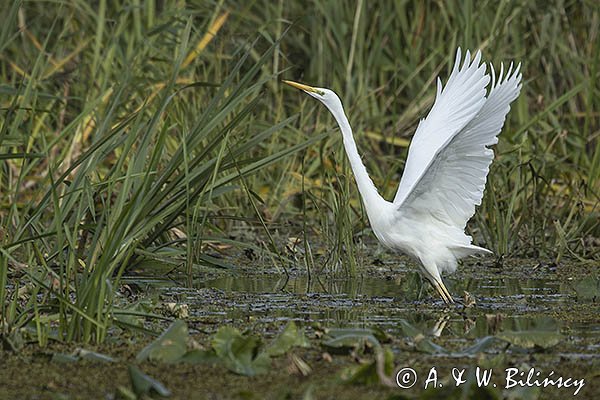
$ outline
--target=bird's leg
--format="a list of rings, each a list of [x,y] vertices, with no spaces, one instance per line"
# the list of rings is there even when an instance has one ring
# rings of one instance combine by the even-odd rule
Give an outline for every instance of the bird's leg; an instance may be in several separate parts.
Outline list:
[[[421,270],[423,276],[429,280],[429,281],[447,305],[455,303],[453,299],[443,282],[437,267],[435,264],[427,260],[421,260],[423,268]]]
[[[435,277],[428,274],[426,276],[432,285],[437,291],[440,296],[447,305],[455,303],[453,299],[440,277]]]
[[[455,302],[440,277],[439,282],[437,279],[436,282],[436,288],[446,303],[447,304],[452,304]]]
[[[444,301],[447,305],[452,303],[454,302],[452,298],[447,293],[447,291],[445,287],[442,282],[439,282],[433,279],[432,284],[437,291],[440,296]]]

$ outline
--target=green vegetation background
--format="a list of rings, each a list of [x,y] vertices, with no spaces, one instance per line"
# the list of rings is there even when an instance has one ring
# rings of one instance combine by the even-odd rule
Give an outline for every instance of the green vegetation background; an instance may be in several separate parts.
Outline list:
[[[534,257],[559,262],[564,257],[586,260],[600,258],[599,228],[600,160],[599,7],[597,1],[395,1],[391,2],[351,1],[79,1],[62,2],[2,2],[0,36],[0,298],[4,332],[28,323],[35,315],[38,332],[45,330],[40,307],[50,307],[63,339],[104,340],[108,327],[119,317],[112,307],[119,278],[132,265],[148,260],[173,263],[191,275],[198,264],[224,265],[205,250],[231,244],[261,251],[283,269],[287,262],[279,231],[302,236],[303,245],[316,244],[326,249],[327,262],[350,274],[360,267],[351,250],[367,225],[334,121],[322,106],[279,82],[284,78],[332,88],[341,95],[370,174],[386,199],[394,196],[411,136],[433,101],[436,77],[447,78],[457,47],[482,50],[484,59],[500,70],[500,63],[522,62],[524,85],[500,136],[483,203],[468,227],[478,243],[502,256]],[[17,300],[20,287],[27,286],[29,295]],[[253,234],[233,234],[251,227]]]

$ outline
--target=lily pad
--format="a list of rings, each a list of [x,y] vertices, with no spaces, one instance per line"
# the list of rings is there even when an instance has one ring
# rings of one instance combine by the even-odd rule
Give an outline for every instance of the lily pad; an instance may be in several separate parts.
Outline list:
[[[436,344],[431,340],[417,328],[412,325],[405,320],[401,319],[400,322],[401,327],[405,335],[411,338],[415,346],[416,350],[430,354],[444,354],[449,352],[441,346]]]
[[[195,349],[187,352],[179,361],[195,364],[218,364],[221,360],[217,355],[214,350],[205,350]]]
[[[139,361],[149,360],[163,362],[173,362],[177,361],[186,353],[187,347],[188,329],[186,323],[180,320],[175,320],[170,326],[170,327],[153,342],[140,351],[136,358]]]
[[[310,347],[310,343],[304,334],[303,330],[298,328],[296,324],[291,320],[284,329],[270,345],[266,350],[270,356],[278,356],[286,353],[293,347]]]
[[[479,339],[473,345],[466,348],[455,354],[461,356],[468,356],[475,355],[478,353],[484,352],[498,341],[497,337],[491,336],[486,336]]]
[[[531,349],[537,347],[546,349],[556,345],[565,337],[557,332],[551,331],[529,330],[527,331],[506,331],[498,333],[496,337],[513,345],[522,347],[526,349]]]
[[[169,397],[171,393],[162,383],[143,373],[140,369],[133,365],[129,365],[129,373],[132,386],[134,392],[137,396],[148,395],[154,392],[161,396],[165,397]]]
[[[448,353],[448,350],[441,346],[435,343],[430,339],[423,335],[418,335],[413,338],[416,350],[426,353],[431,354],[444,354]]]
[[[422,331],[417,328],[405,320],[401,318],[399,322],[403,332],[406,336],[408,336],[412,338],[420,334],[423,335]]]
[[[52,354],[51,362],[64,363],[70,363],[77,362],[83,360],[93,362],[114,362],[115,359],[107,355],[79,348],[72,353],[73,354],[57,353]]]
[[[84,349],[78,348],[75,352],[76,356],[83,360],[95,362],[103,362],[108,363],[117,361],[115,359],[107,355]]]
[[[383,353],[383,357],[377,357],[373,360],[361,365],[349,367],[342,372],[342,378],[345,382],[359,384],[376,384],[381,382],[382,378],[385,379],[385,376],[381,377],[382,373],[389,376],[393,373],[394,365],[394,359],[392,351],[386,347],[379,350]],[[378,366],[378,363],[383,364]]]
[[[241,375],[252,376],[266,372],[270,366],[270,359],[269,354],[260,350],[260,340],[256,337],[252,335],[242,335],[236,328],[226,326],[220,328],[212,340],[212,346],[216,354],[221,360],[226,368],[233,372]]]
[[[369,329],[333,329],[328,332],[329,339],[322,343],[323,345],[331,349],[348,349],[360,347],[368,344],[378,349],[381,345],[373,330]]]

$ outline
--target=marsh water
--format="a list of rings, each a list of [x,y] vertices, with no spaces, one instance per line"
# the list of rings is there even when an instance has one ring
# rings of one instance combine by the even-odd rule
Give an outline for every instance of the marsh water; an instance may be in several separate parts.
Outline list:
[[[534,260],[518,260],[501,266],[490,263],[469,263],[460,267],[456,273],[445,278],[446,285],[458,300],[456,307],[447,308],[430,287],[420,277],[414,265],[397,263],[376,267],[354,277],[325,276],[311,277],[301,271],[288,275],[278,271],[245,268],[242,272],[213,272],[197,277],[190,285],[183,276],[172,275],[167,279],[138,275],[125,279],[158,291],[164,298],[188,305],[191,318],[196,320],[216,324],[251,320],[253,324],[281,323],[291,320],[306,324],[343,327],[363,327],[376,326],[393,335],[401,335],[399,321],[404,320],[426,331],[432,331],[442,317],[445,321],[444,329],[435,336],[452,338],[454,342],[466,341],[502,330],[557,330],[569,335],[573,356],[600,357],[600,277],[594,267],[541,265]]]
[[[295,352],[311,367],[308,376],[290,372],[291,359],[284,357],[273,361],[275,367],[265,377],[244,377],[215,367],[181,365],[142,364],[143,369],[172,389],[173,398],[193,398],[199,391],[211,398],[366,398],[462,398],[516,398],[528,399],[573,397],[573,388],[521,387],[493,392],[456,394],[426,390],[418,385],[408,391],[371,384],[348,384],[340,380],[340,372],[354,365],[360,365],[373,356],[351,353],[326,356],[329,351],[318,338],[330,328],[375,328],[385,332],[388,338],[385,345],[393,352],[395,367],[409,366],[418,372],[421,386],[432,365],[437,368],[444,385],[451,383],[450,372],[455,368],[493,367],[502,370],[508,366],[524,369],[533,368],[546,374],[550,371],[577,379],[585,379],[585,385],[576,398],[597,398],[600,375],[600,281],[597,265],[576,263],[546,264],[528,259],[499,263],[489,259],[468,261],[455,274],[445,277],[446,284],[457,300],[456,306],[446,307],[433,290],[422,281],[411,261],[391,258],[387,261],[370,262],[354,277],[337,274],[308,274],[301,268],[284,272],[273,267],[246,263],[241,267],[220,270],[209,268],[196,272],[191,282],[186,274],[166,265],[163,273],[157,273],[158,268],[133,270],[122,281],[121,302],[146,302],[148,308],[164,311],[167,304],[181,308],[167,312],[169,321],[178,318],[186,321],[192,338],[203,347],[221,326],[229,325],[269,341],[291,320],[304,329],[312,347]],[[43,371],[36,383],[45,391],[58,382],[65,386],[51,391],[70,394],[64,398],[80,398],[73,394],[74,387],[86,396],[112,398],[116,387],[128,387],[126,363],[135,363],[136,353],[152,338],[125,340],[117,335],[95,349],[119,359],[119,363],[109,369],[90,363],[74,365],[50,363],[52,352],[69,352],[63,346],[8,359],[0,383],[14,385],[12,393],[23,394],[17,381],[6,381],[6,374],[18,375],[24,358],[30,367]],[[525,334],[516,345],[500,344],[484,348],[476,347],[487,339],[508,332]],[[105,391],[102,395],[84,382],[90,377],[99,380]],[[418,345],[422,337],[431,343],[429,350]],[[535,338],[551,333],[552,344]],[[406,325],[414,331],[411,338],[407,334]]]

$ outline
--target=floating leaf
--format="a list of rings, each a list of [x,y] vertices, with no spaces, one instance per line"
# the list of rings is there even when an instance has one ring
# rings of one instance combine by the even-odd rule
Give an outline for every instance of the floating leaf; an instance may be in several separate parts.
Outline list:
[[[88,361],[99,362],[115,362],[115,359],[107,355],[99,353],[84,349],[79,348],[75,352],[75,354],[79,359]]]
[[[415,345],[415,348],[419,351],[431,354],[437,354],[439,353],[444,354],[449,352],[444,348],[436,344],[424,335],[420,330],[409,323],[405,320],[401,318],[400,324],[404,334],[412,339]]]
[[[422,334],[421,330],[420,330],[409,323],[405,320],[401,318],[399,322],[403,332],[406,336],[408,336],[412,338],[420,334]]]
[[[136,358],[139,361],[150,360],[164,362],[174,362],[178,360],[186,353],[188,333],[187,325],[184,321],[176,320],[170,326],[162,335],[143,349]]]
[[[151,307],[150,307],[142,301],[138,301],[122,309],[116,310],[113,315],[115,323],[119,326],[125,327],[128,329],[141,330],[145,330],[144,325],[145,318],[151,318],[155,316],[151,311]],[[132,290],[130,285],[127,286]]]
[[[168,397],[172,394],[162,383],[143,373],[140,369],[133,365],[129,365],[129,373],[132,386],[134,393],[138,396],[144,395],[148,395],[152,392],[156,392],[159,396]]]
[[[270,356],[265,352],[260,352],[260,340],[254,336],[244,336],[235,328],[225,326],[220,328],[211,342],[216,354],[227,368],[233,372],[243,375],[252,376],[266,372],[270,366]]]
[[[389,336],[384,331],[377,327],[371,328],[341,328],[331,329],[327,332],[329,336],[334,337],[363,337],[368,339],[368,340],[379,343],[385,341],[389,341]],[[376,339],[373,341],[372,338]]]
[[[323,345],[332,349],[346,349],[363,347],[367,343],[376,348],[380,347],[381,345],[373,330],[369,329],[333,329],[328,332],[329,339],[324,342]]]
[[[414,337],[413,340],[416,350],[430,354],[445,354],[449,352],[443,347],[435,343],[424,335],[421,334]]]
[[[563,339],[563,335],[557,332],[551,331],[529,330],[527,331],[506,331],[498,333],[496,337],[509,343],[518,346],[528,349],[535,348],[533,347],[547,348],[555,346]]]
[[[179,361],[195,364],[218,364],[221,360],[217,355],[214,350],[207,350],[193,349],[195,350],[188,351]]]
[[[298,328],[296,324],[292,321],[290,321],[279,335],[269,346],[265,351],[271,356],[276,356],[284,354],[289,351],[293,347],[310,347],[310,343],[304,334],[303,330]]]
[[[497,340],[497,338],[493,336],[487,336],[477,340],[475,344],[464,349],[455,354],[461,356],[465,356],[474,355],[485,351],[493,345]]]
[[[383,357],[377,357],[373,360],[361,365],[349,367],[342,372],[342,379],[348,383],[365,384],[373,384],[380,383],[386,376],[381,376],[382,373],[388,376],[392,374],[394,369],[393,354],[389,348],[385,347],[380,350],[382,353]],[[378,363],[383,365],[378,365]]]

